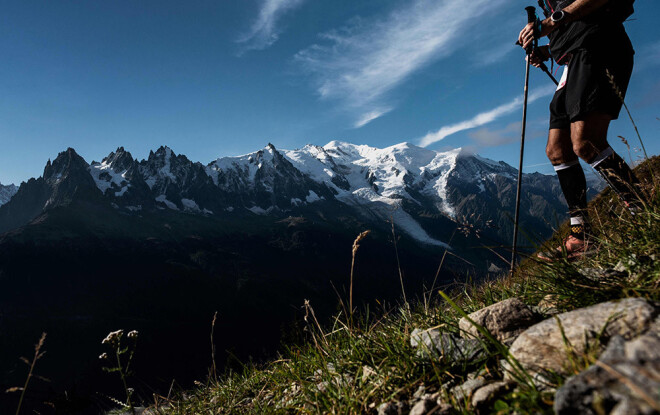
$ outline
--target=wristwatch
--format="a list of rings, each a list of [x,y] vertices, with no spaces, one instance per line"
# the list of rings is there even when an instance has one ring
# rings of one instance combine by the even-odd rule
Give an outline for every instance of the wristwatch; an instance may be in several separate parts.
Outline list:
[[[567,15],[563,10],[560,10],[553,12],[550,17],[553,22],[558,23],[562,23]]]

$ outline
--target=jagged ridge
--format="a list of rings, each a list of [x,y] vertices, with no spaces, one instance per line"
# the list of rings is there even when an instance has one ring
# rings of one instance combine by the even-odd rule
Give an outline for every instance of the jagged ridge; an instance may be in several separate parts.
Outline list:
[[[439,152],[404,143],[381,149],[369,146],[333,141],[322,147],[311,145],[295,150],[278,150],[271,144],[256,152],[241,156],[220,158],[206,165],[193,161],[165,146],[151,152],[146,160],[138,161],[122,146],[99,162],[87,163],[70,148],[47,164],[42,177],[23,184],[12,201],[0,211],[0,232],[28,222],[44,210],[66,204],[78,197],[109,203],[116,209],[128,214],[157,209],[167,209],[203,215],[233,214],[292,215],[317,203],[353,207],[362,218],[379,222],[392,220],[408,235],[421,242],[442,246],[446,236],[423,218],[441,218],[445,221],[470,219],[475,224],[495,223],[498,228],[493,235],[509,232],[517,170],[503,162],[496,162],[457,150]],[[555,178],[539,174],[525,175],[526,199],[521,223],[532,225],[534,232],[547,233],[551,225],[542,221],[563,211]]]

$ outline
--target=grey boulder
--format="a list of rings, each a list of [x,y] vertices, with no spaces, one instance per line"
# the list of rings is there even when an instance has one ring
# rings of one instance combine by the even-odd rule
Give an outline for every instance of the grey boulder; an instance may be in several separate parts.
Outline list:
[[[545,375],[550,372],[566,375],[568,356],[570,352],[579,354],[585,352],[588,346],[599,340],[604,347],[607,339],[617,335],[628,341],[647,330],[660,310],[655,305],[641,298],[630,298],[621,300],[607,302],[557,315],[532,326],[518,336],[509,349],[511,355],[533,379],[538,387],[548,387],[549,377]],[[505,364],[506,379],[515,378],[511,364]]]
[[[587,415],[604,413],[624,415],[647,415],[660,413],[660,324],[656,323],[646,334],[627,342],[620,336],[615,336],[596,363],[581,373],[568,379],[556,393],[554,409],[558,415],[581,414]]]
[[[489,333],[499,341],[509,345],[521,333],[526,329],[540,320],[541,316],[534,312],[525,304],[517,298],[510,298],[487,307],[472,313],[468,315],[469,319],[486,329]],[[464,317],[458,322],[462,337],[473,338],[484,338],[473,323]]]
[[[422,357],[429,358],[438,358],[450,364],[470,361],[484,356],[483,344],[479,340],[473,339],[464,339],[449,333],[442,333],[437,329],[430,329],[424,330],[416,329],[412,332],[410,342],[413,347],[417,348],[417,354]]]
[[[472,407],[477,413],[488,412],[492,403],[499,397],[510,391],[513,385],[511,382],[497,381],[481,387],[472,394],[471,403]]]
[[[462,384],[455,387],[451,389],[451,393],[457,401],[469,401],[475,391],[485,385],[488,382],[482,377],[476,377],[478,378],[468,380]]]

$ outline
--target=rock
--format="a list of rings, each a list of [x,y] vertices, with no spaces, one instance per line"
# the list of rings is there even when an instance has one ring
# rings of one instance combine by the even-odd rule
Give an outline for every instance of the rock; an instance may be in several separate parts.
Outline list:
[[[316,386],[319,392],[324,393],[328,390],[329,387],[333,387],[337,389],[342,389],[350,387],[354,384],[354,379],[352,376],[345,374],[341,375],[335,375],[332,380],[328,381],[323,381],[317,384]]]
[[[478,412],[487,411],[491,404],[498,398],[510,390],[513,384],[511,382],[499,381],[497,382],[491,383],[481,387],[474,392],[471,400],[472,408]]]
[[[644,335],[625,343],[624,347],[626,357],[641,363],[654,362],[660,362],[660,348],[658,344],[660,341],[660,318],[659,316],[646,332]]]
[[[660,310],[646,300],[639,298],[631,298],[622,300],[607,302],[561,314],[530,327],[519,336],[510,347],[510,353],[534,379],[538,387],[548,387],[544,374],[550,371],[566,375],[567,346],[563,339],[558,319],[561,324],[570,348],[577,353],[585,352],[586,345],[593,343],[602,331],[601,341],[606,342],[608,338],[618,335],[628,340],[647,330]],[[505,363],[506,379],[513,379],[511,366]]]
[[[371,366],[364,365],[363,368],[361,379],[363,383],[365,383],[371,379],[377,376],[377,371],[370,367]]]
[[[481,342],[475,339],[463,339],[449,333],[442,333],[437,329],[432,329],[424,330],[416,329],[412,332],[410,341],[412,346],[417,348],[417,355],[427,358],[439,358],[449,363],[459,363],[468,360],[473,360],[484,356],[484,351]]]
[[[382,404],[378,408],[378,415],[403,415],[407,409],[407,405],[403,402],[387,402]]]
[[[540,316],[533,312],[530,308],[517,298],[510,298],[487,307],[467,315],[470,319],[490,332],[498,341],[509,344],[521,333],[527,328],[540,320]],[[462,337],[473,338],[485,338],[477,329],[477,328],[464,317],[458,322]]]
[[[468,373],[467,376],[467,380],[470,380],[475,379],[479,377],[487,378],[489,376],[489,372],[484,368],[482,368],[478,370],[477,371]]]
[[[426,393],[426,388],[424,385],[420,385],[419,387],[413,395],[413,398],[417,399],[421,399]]]
[[[628,273],[624,270],[614,267],[616,268],[601,269],[603,268],[583,268],[579,270],[579,273],[586,278],[595,281],[607,280],[611,279],[624,280],[628,278]]]
[[[559,314],[558,303],[558,299],[556,295],[552,294],[547,294],[537,305],[536,307],[539,312],[544,315],[554,315]]]
[[[460,385],[456,386],[450,390],[451,393],[457,401],[464,401],[470,399],[473,393],[479,388],[485,385],[487,382],[484,378],[481,377],[469,380]]]
[[[453,408],[451,405],[444,403],[440,403],[430,412],[434,415],[449,415],[453,413]]]
[[[647,333],[631,341],[625,341],[622,336],[617,336],[612,339],[596,363],[581,373],[568,379],[555,395],[554,409],[557,415],[580,413],[589,415],[604,413],[624,415],[643,415],[660,413],[660,359],[656,358],[660,350],[660,334],[651,329]]]
[[[409,413],[409,415],[425,415],[437,406],[437,404],[434,400],[428,399],[422,399],[415,404]]]

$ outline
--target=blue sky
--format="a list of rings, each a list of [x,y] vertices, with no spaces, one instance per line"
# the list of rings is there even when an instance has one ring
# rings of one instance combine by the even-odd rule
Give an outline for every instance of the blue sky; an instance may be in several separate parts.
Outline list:
[[[122,145],[140,159],[162,144],[205,164],[221,156],[237,155],[258,150],[271,142],[277,147],[290,149],[337,140],[383,147],[406,141],[437,150],[465,147],[484,156],[517,166],[525,64],[522,51],[513,45],[526,18],[524,7],[531,3],[506,0],[360,0],[221,0],[177,1],[163,0],[0,1],[0,183],[16,183],[41,174],[46,160],[71,146],[91,163]],[[660,154],[660,76],[660,33],[657,29],[660,1],[637,0],[635,16],[626,26],[637,52],[636,66],[627,99],[650,154]],[[525,171],[552,172],[544,154],[551,83],[541,71],[532,71]],[[628,160],[628,150],[617,136],[629,139],[632,159],[639,159],[639,143],[625,114],[611,126],[610,143]]]

